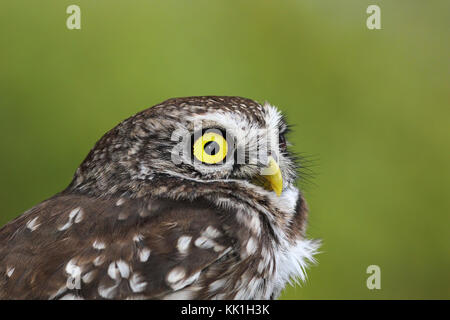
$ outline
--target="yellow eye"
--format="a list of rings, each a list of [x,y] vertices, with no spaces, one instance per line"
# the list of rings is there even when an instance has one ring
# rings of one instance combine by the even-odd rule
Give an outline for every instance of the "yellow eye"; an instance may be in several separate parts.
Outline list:
[[[194,156],[200,161],[204,163],[211,164],[216,164],[224,160],[227,154],[227,143],[225,139],[221,134],[214,132],[207,132],[204,134],[194,142],[193,151]]]

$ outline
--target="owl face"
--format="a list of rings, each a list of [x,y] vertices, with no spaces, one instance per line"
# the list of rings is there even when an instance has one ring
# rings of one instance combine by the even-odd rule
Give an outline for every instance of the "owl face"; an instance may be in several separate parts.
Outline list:
[[[191,97],[193,98],[172,99],[144,111],[124,121],[102,138],[94,148],[77,173],[77,183],[82,188],[88,181],[96,181],[97,187],[115,192],[122,176],[123,181],[141,183],[152,180],[155,174],[164,174],[185,179],[191,179],[208,182],[221,181],[244,181],[253,185],[281,193],[283,189],[290,188],[296,179],[296,164],[288,152],[286,138],[287,126],[278,110],[269,104],[260,105],[251,100],[237,97]]]

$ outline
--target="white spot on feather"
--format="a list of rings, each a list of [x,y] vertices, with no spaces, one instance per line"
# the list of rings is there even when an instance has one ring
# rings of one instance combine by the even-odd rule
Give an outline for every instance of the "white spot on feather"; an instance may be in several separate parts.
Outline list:
[[[220,279],[213,282],[209,285],[209,291],[212,292],[216,291],[224,287],[226,282],[226,280],[224,279]]]
[[[119,272],[117,264],[115,262],[111,262],[109,266],[107,272],[110,278],[114,280],[117,280],[118,278]]]
[[[198,279],[200,275],[200,271],[196,273],[187,278],[183,279],[184,277],[178,281],[177,281],[171,285],[172,289],[175,290],[179,290],[193,283]]]
[[[196,239],[194,244],[198,247],[204,249],[208,249],[214,247],[215,244],[216,246],[216,242],[208,238],[202,236]]]
[[[78,209],[74,209],[74,212],[77,212],[72,214],[74,214],[74,222],[77,223],[81,222],[84,217],[84,213],[82,209],[81,211],[81,208],[76,208]]]
[[[149,259],[151,252],[151,250],[147,248],[142,248],[144,249],[139,250],[139,258],[141,262],[145,262]]]
[[[204,236],[213,239],[218,237],[221,236],[221,232],[215,228],[211,226],[208,226],[204,232],[201,234]]]
[[[213,248],[215,252],[219,252],[224,250],[225,248],[224,246],[218,244],[214,245],[214,248]]]
[[[118,286],[116,285],[115,285],[111,287],[106,287],[101,285],[98,289],[98,292],[100,296],[106,299],[110,299],[114,298],[115,294],[115,292]]]
[[[256,238],[251,237],[248,241],[246,246],[247,254],[249,255],[253,255],[251,254],[255,253],[257,247],[257,243],[255,239]]]
[[[179,252],[183,254],[187,253],[191,242],[192,238],[191,236],[182,236],[178,239],[177,243],[177,247]]]
[[[136,293],[144,291],[147,285],[147,282],[143,281],[143,279],[139,274],[135,273],[131,276],[131,277],[129,281],[130,287],[132,290],[132,291]]]
[[[120,260],[113,262],[109,265],[107,273],[114,280],[119,280],[119,276],[123,278],[128,278],[130,273],[130,268],[128,264],[124,261],[123,260]]]
[[[120,274],[122,278],[128,278],[130,274],[130,269],[129,264],[122,260],[119,260],[116,262],[119,269]]]
[[[178,284],[183,280],[186,275],[184,268],[178,266],[178,267],[173,268],[168,274],[166,279],[169,285],[175,290],[176,287],[178,287],[177,284]]]
[[[92,245],[94,249],[101,250],[105,249],[106,246],[104,242],[97,240],[95,240]]]
[[[62,226],[61,225],[58,229],[59,231],[63,231],[67,229],[72,226],[74,222],[77,223],[81,222],[83,218],[84,214],[83,210],[79,207],[78,207],[74,209],[69,213],[69,219],[67,223]]]
[[[66,273],[70,275],[73,279],[79,279],[79,278],[81,274],[81,268],[75,263],[75,259],[71,259],[67,264],[65,269]]]
[[[11,277],[15,270],[15,268],[13,267],[9,267],[11,266],[7,267],[6,272],[7,276],[10,277]]]
[[[35,218],[27,222],[26,226],[29,230],[33,231],[37,229],[37,228],[41,225],[37,223],[38,217],[35,217]]]

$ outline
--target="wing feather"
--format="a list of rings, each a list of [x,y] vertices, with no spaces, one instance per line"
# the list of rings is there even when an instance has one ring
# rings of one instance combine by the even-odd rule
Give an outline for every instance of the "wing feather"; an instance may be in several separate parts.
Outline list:
[[[228,216],[218,210],[205,201],[196,202],[153,199],[90,198],[86,195],[57,195],[30,210],[0,229],[0,298],[17,299],[38,299],[83,298],[87,299],[164,298],[191,298],[194,293],[204,290],[208,283],[208,270],[210,266],[232,255],[233,240],[222,228]]]

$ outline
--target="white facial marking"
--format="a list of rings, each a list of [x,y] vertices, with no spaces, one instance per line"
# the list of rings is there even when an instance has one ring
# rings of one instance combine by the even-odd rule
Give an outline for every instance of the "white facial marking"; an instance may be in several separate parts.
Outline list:
[[[41,224],[37,223],[38,219],[38,217],[35,217],[35,218],[27,222],[26,226],[29,230],[33,231],[37,229],[40,225]]]
[[[190,243],[191,243],[192,237],[190,236],[182,236],[178,239],[177,244],[177,248],[180,253],[184,254],[188,252]]]

